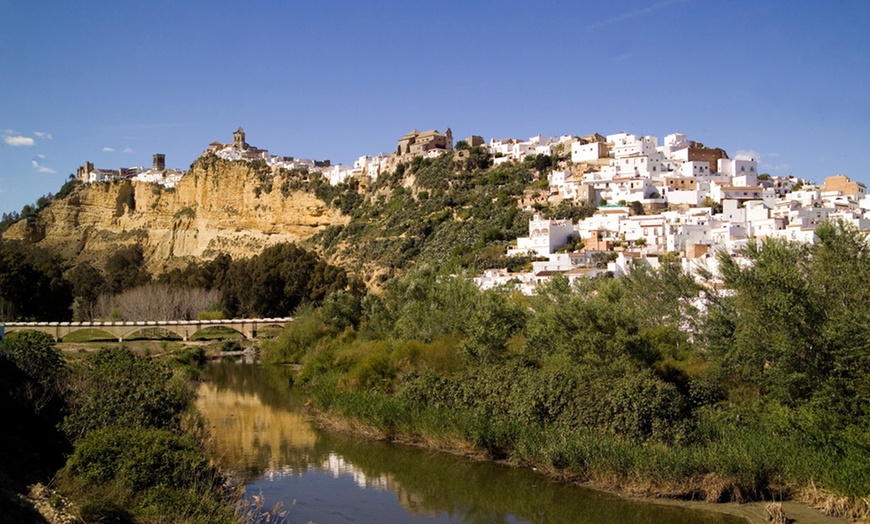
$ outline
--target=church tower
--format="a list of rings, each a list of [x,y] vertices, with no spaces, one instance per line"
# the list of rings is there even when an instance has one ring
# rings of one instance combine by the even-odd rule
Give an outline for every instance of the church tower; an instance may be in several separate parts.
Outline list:
[[[238,149],[243,150],[247,149],[247,144],[245,141],[245,133],[240,126],[233,134],[233,146]]]
[[[155,171],[165,171],[165,154],[160,154],[158,153],[153,155],[152,170]]]

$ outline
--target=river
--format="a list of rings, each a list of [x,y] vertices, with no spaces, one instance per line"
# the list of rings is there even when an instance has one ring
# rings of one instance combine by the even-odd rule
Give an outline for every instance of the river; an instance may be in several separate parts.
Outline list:
[[[213,451],[223,466],[243,477],[248,495],[263,495],[267,508],[279,502],[289,509],[289,523],[392,523],[409,522],[432,523],[627,523],[670,524],[691,523],[720,524],[746,522],[736,517],[712,512],[646,503],[550,480],[532,471],[512,468],[493,463],[474,461],[444,453],[317,430],[305,419],[303,398],[297,388],[290,387],[289,370],[277,367],[223,362],[208,365],[197,403],[211,431]]]

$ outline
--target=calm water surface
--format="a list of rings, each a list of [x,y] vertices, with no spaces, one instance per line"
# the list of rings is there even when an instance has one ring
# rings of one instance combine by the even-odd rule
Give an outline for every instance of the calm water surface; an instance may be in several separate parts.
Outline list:
[[[534,472],[467,460],[456,456],[405,446],[371,441],[314,429],[304,418],[304,398],[289,385],[289,370],[248,364],[217,363],[208,366],[205,383],[201,386],[198,406],[212,430],[214,450],[224,465],[243,476],[249,494],[263,494],[268,508],[280,501],[290,509],[289,523],[399,523],[403,522],[450,523],[647,523],[651,524],[680,523],[728,524],[746,521],[717,513],[648,504],[574,486],[555,483]]]

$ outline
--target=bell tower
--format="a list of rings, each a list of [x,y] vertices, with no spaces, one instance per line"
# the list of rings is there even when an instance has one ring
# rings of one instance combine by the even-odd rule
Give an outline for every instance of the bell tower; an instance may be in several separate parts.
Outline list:
[[[238,149],[243,150],[247,149],[247,144],[245,141],[245,133],[240,126],[233,134],[233,146]]]
[[[165,155],[158,153],[153,155],[153,159],[152,168],[153,171],[165,171]]]

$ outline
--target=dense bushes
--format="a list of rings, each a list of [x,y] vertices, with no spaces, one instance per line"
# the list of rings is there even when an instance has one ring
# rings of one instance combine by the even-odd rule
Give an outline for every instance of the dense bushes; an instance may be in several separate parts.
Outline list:
[[[164,364],[144,359],[122,349],[105,349],[97,352],[82,364],[72,385],[71,399],[72,411],[64,422],[64,428],[73,440],[77,440],[90,431],[111,426],[120,426],[130,428],[144,428],[151,427],[179,431],[181,419],[190,397],[183,381],[174,377],[172,370]]]
[[[12,333],[0,342],[0,353],[26,375],[29,379],[22,383],[20,392],[37,414],[51,402],[58,400],[64,395],[66,365],[59,351],[55,350],[53,338],[48,334],[35,332]]]
[[[135,522],[139,521],[206,522],[237,522],[231,497],[203,447],[196,421],[190,410],[192,397],[180,369],[134,355],[125,349],[105,349],[67,363],[55,347],[51,336],[39,332],[10,333],[0,344],[0,409],[6,423],[0,433],[0,505],[9,515],[27,514],[18,497],[7,492],[10,487],[23,495],[34,482],[52,483],[54,488],[74,503],[83,522]]]
[[[76,446],[56,480],[58,488],[78,503],[83,518],[90,522],[118,521],[131,522],[154,517],[182,522],[231,522],[235,520],[231,502],[223,491],[221,477],[213,466],[189,420],[191,397],[186,381],[167,364],[139,357],[123,349],[103,349],[71,366],[69,409],[62,426]]]
[[[388,283],[382,295],[368,295],[361,300],[358,321],[327,325],[321,309],[305,313],[266,352],[274,360],[289,359],[303,364],[302,376],[320,409],[353,419],[386,436],[456,447],[459,441],[489,454],[574,477],[620,487],[641,482],[643,489],[714,500],[785,496],[812,485],[857,498],[870,493],[870,356],[870,293],[864,279],[870,277],[870,254],[865,237],[843,225],[821,225],[818,245],[800,246],[773,240],[749,245],[745,253],[753,265],[743,267],[722,256],[722,275],[729,292],[701,286],[668,261],[657,271],[638,269],[627,278],[585,281],[572,285],[558,277],[532,298],[502,290],[480,291],[463,278],[446,276],[429,267]]]
[[[136,427],[114,426],[95,430],[88,433],[78,442],[67,463],[68,472],[88,483],[100,484],[118,481],[126,488],[135,492],[141,492],[154,487],[185,488],[208,485],[217,479],[217,475],[202,451],[200,444],[188,435],[182,435],[163,429],[151,427]]]

